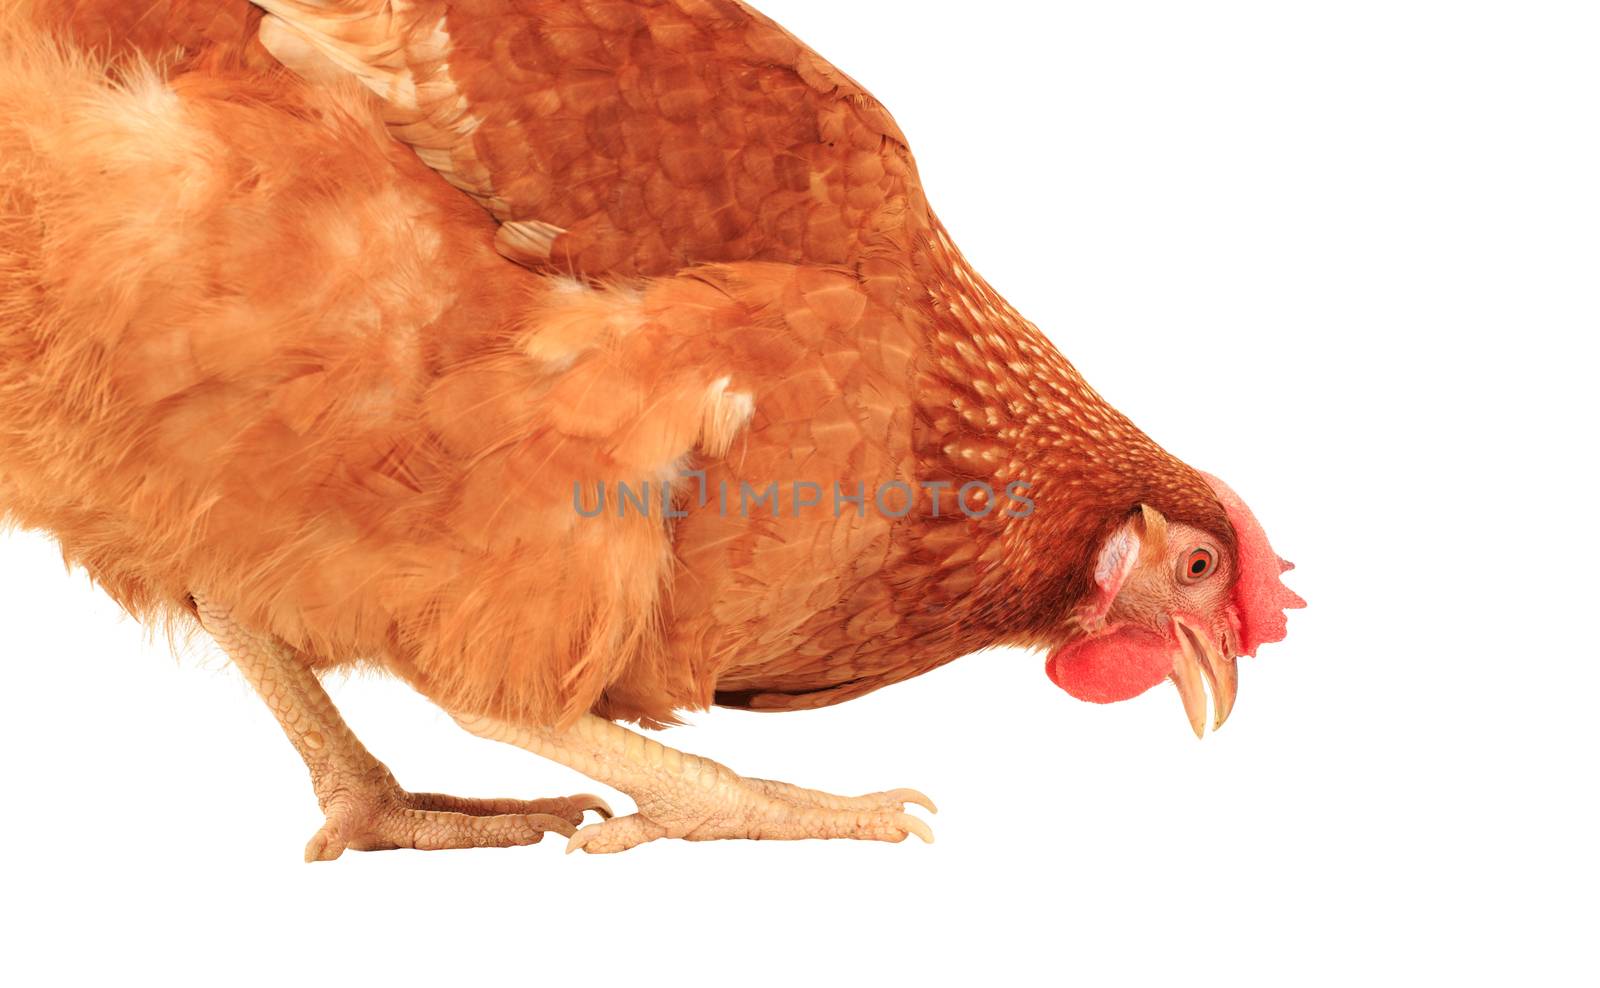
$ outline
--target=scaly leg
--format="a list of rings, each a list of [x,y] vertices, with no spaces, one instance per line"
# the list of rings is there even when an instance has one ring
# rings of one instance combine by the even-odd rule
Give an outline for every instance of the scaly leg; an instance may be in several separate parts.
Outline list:
[[[425,849],[525,845],[539,842],[547,830],[573,836],[587,809],[609,818],[612,812],[600,798],[586,795],[544,800],[468,799],[429,793],[410,793],[400,787],[386,767],[367,751],[344,722],[315,675],[286,645],[238,627],[226,609],[198,594],[193,596],[200,621],[264,700],[307,765],[326,822],[306,846],[305,860],[335,860],[345,849],[378,850],[403,847]]]
[[[902,811],[909,802],[934,810],[932,802],[914,790],[900,789],[851,799],[760,779],[746,779],[714,761],[682,753],[603,719],[587,715],[566,731],[507,724],[487,718],[456,715],[457,722],[473,734],[515,745],[559,762],[630,795],[638,805],[638,812],[579,830],[570,840],[567,849],[601,853],[620,851],[664,836],[690,840],[846,838],[900,842],[911,833],[930,843],[933,834],[925,822]]]

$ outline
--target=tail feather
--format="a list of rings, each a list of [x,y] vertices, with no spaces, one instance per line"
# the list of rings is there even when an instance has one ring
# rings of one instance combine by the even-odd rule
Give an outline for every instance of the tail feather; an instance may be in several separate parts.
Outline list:
[[[667,484],[696,449],[726,451],[754,411],[747,389],[730,387],[729,340],[743,336],[744,308],[698,278],[608,290],[528,274],[490,251],[487,218],[389,137],[367,94],[354,86],[299,86],[288,74],[225,70],[204,60],[164,77],[146,61],[76,53],[0,6],[0,518],[51,532],[118,602],[143,618],[182,606],[194,588],[228,588],[239,619],[333,665],[380,657],[447,709],[534,723],[578,718],[627,674],[645,677],[618,712],[660,721],[705,690],[663,659],[660,611],[674,556],[662,508],[581,520],[571,502],[575,482]]]
[[[187,113],[179,97],[149,62],[138,56],[128,59],[72,48],[48,35],[19,6],[0,14],[0,278],[0,312],[6,313],[0,339],[8,339],[71,303],[82,314],[98,312],[91,325],[114,326],[138,293],[124,290],[143,283],[164,261],[162,245],[176,243],[171,231],[211,188],[214,138]],[[38,304],[46,278],[50,285],[51,305]]]
[[[31,3],[21,3],[0,9],[0,345],[4,344],[23,321],[39,308],[35,303],[44,229],[41,213],[51,189],[63,186],[63,162],[58,150],[81,125],[85,115],[128,93],[137,81],[115,85],[108,80],[106,60],[65,46],[47,36],[35,21]],[[137,80],[142,72],[137,68],[129,69],[130,80]]]
[[[159,62],[168,62],[192,56],[203,49],[223,47],[238,53],[252,44],[262,12],[247,0],[143,0],[133,3],[123,0],[5,0],[5,6],[19,8],[20,14],[57,38],[70,39],[73,44],[107,58],[138,56]],[[263,51],[257,65],[267,66],[269,60]]]

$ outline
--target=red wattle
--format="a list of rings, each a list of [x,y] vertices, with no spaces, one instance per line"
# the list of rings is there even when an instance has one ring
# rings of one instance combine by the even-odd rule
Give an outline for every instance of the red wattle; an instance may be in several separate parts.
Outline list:
[[[1047,662],[1047,674],[1059,686],[1077,699],[1097,703],[1112,703],[1136,697],[1164,680],[1172,670],[1174,645],[1160,636],[1143,629],[1129,627],[1060,647],[1051,653]]]

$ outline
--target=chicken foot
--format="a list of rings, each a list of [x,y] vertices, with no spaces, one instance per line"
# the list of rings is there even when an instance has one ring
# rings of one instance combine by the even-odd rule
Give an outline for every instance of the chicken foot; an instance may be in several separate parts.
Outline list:
[[[912,833],[930,843],[934,835],[925,822],[903,811],[909,802],[936,812],[933,802],[914,790],[900,789],[857,797],[842,797],[763,779],[743,778],[717,762],[678,751],[601,718],[587,714],[567,731],[508,724],[488,718],[456,715],[457,723],[473,734],[514,745],[559,762],[630,795],[638,804],[638,812],[583,828],[570,837],[567,849],[612,854],[665,836],[689,840],[842,838],[900,842]]]
[[[389,770],[366,749],[342,719],[314,673],[282,642],[241,629],[226,609],[197,593],[193,598],[200,621],[267,704],[307,766],[325,822],[305,847],[305,861],[334,860],[345,850],[431,849],[516,846],[537,843],[548,830],[572,837],[588,809],[608,819],[612,812],[602,799],[588,795],[536,800],[463,798],[431,793],[411,793],[401,788]]]

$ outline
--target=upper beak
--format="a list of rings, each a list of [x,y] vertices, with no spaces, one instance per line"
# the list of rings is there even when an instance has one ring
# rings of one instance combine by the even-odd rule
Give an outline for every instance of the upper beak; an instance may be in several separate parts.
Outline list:
[[[1237,691],[1237,666],[1235,657],[1225,655],[1205,632],[1174,616],[1172,620],[1174,634],[1179,646],[1170,677],[1178,688],[1191,726],[1197,737],[1204,737],[1207,708],[1206,691],[1201,679],[1209,684],[1214,708],[1213,730],[1220,728],[1231,713]]]

